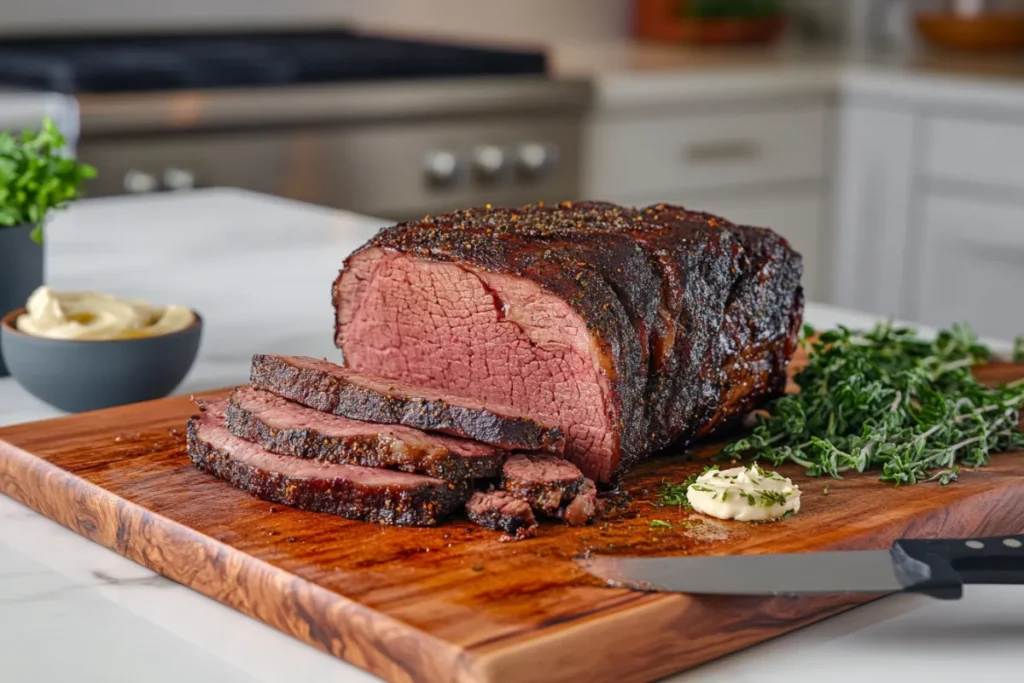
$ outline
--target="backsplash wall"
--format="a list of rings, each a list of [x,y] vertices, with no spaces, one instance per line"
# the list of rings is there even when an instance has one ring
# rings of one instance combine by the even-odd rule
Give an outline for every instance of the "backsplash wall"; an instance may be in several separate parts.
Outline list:
[[[185,28],[279,27],[352,23],[401,30],[416,30],[506,38],[514,40],[601,39],[627,35],[629,0],[287,0],[121,0],[0,0],[0,34],[55,33]]]
[[[631,0],[287,0],[73,0],[0,0],[0,34],[51,33],[191,28],[278,27],[351,23],[384,30],[420,31],[520,41],[601,40],[628,37]],[[812,8],[832,34],[838,31],[844,21],[846,0],[798,0],[801,4]]]

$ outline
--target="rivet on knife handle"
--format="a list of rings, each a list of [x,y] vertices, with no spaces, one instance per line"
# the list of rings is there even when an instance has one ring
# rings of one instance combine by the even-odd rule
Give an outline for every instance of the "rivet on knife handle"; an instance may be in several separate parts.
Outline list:
[[[962,595],[962,587],[966,584],[1024,584],[1024,536],[1003,536],[971,539],[946,539],[928,540],[906,539],[897,541],[892,547],[894,565],[898,578],[908,591],[923,593],[942,599],[959,599]]]

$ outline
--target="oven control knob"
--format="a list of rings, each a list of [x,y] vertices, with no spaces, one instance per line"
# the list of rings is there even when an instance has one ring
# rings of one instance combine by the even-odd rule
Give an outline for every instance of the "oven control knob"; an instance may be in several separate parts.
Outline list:
[[[558,149],[553,145],[535,142],[520,144],[517,149],[517,165],[520,171],[529,177],[538,177],[552,170],[557,162],[558,154]]]
[[[164,170],[163,179],[163,184],[166,189],[174,191],[187,190],[193,189],[196,183],[194,174],[191,170],[175,167],[170,167]]]
[[[446,150],[437,150],[428,152],[424,160],[424,171],[429,181],[434,184],[445,185],[453,183],[457,177],[459,164],[458,159],[454,153]]]
[[[130,170],[124,175],[123,185],[126,192],[136,194],[140,194],[152,192],[157,189],[158,183],[156,178],[151,174],[136,170]]]
[[[500,175],[506,165],[506,156],[505,152],[501,147],[494,145],[481,145],[473,149],[473,162],[474,168],[477,174],[486,179],[493,179]]]

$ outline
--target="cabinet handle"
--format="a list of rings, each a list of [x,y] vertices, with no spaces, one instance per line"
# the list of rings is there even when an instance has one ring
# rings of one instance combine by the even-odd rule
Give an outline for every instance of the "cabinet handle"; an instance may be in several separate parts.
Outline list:
[[[686,146],[683,151],[683,155],[686,160],[696,163],[709,163],[731,161],[753,160],[761,156],[761,149],[757,143],[747,140],[723,140],[701,143],[694,143]]]

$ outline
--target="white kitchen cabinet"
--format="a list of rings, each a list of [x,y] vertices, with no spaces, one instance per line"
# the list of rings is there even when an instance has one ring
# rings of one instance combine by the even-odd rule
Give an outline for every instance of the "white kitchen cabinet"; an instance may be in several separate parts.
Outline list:
[[[826,109],[824,103],[782,107],[751,103],[711,114],[651,115],[643,112],[627,119],[615,119],[596,122],[591,131],[586,186],[597,197],[614,193],[637,194],[688,189],[706,189],[797,180],[820,177],[826,173]]]
[[[914,200],[913,193],[915,116],[910,112],[848,102],[839,115],[839,141],[834,228],[831,260],[832,266],[827,277],[834,302],[839,305],[892,317],[908,317],[910,304],[907,300],[905,281],[908,263],[913,257],[908,246],[908,235]]]
[[[1019,303],[1024,288],[1024,204],[1014,204],[986,199],[935,194],[924,197],[921,226],[920,263],[913,293],[915,318],[931,326],[946,326],[958,322],[968,322],[982,335],[1007,340],[1024,333],[1024,310]]]
[[[964,105],[951,88],[948,103],[920,102],[911,97],[848,99],[841,115],[832,287],[838,305],[941,327],[967,322],[985,337],[1008,339],[1024,332],[1024,312],[1019,312],[1019,292],[1024,291],[1024,203],[1019,196],[1024,184],[1024,130],[1019,107],[973,109]]]
[[[1020,116],[1010,114],[1015,120],[973,120],[961,117],[944,116],[930,117],[923,121],[922,153],[924,170],[929,177],[1017,189],[1024,188],[1024,125],[1018,122]]]

